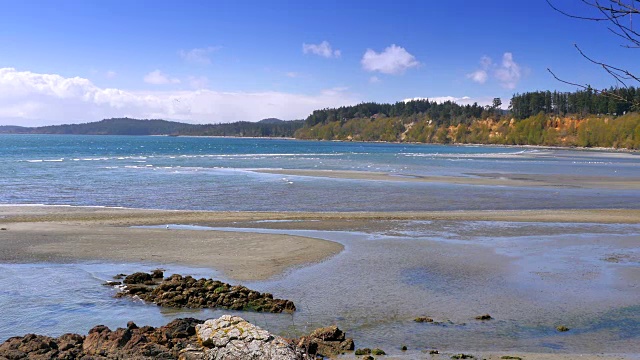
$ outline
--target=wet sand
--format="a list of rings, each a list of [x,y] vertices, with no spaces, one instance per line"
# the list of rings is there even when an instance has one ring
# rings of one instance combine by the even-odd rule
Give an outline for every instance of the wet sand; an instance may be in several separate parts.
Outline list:
[[[232,227],[252,223],[260,227],[267,227],[271,224],[278,224],[277,228],[288,229],[303,229],[324,230],[328,225],[340,230],[346,230],[364,223],[374,226],[378,220],[408,220],[485,221],[544,222],[575,223],[620,223],[631,224],[640,223],[640,209],[578,209],[556,210],[480,210],[446,211],[378,212],[262,212],[154,210],[92,207],[10,205],[0,205],[0,225],[15,222],[47,222],[71,224],[86,224],[110,226],[121,226],[179,224],[225,225]]]
[[[160,264],[180,264],[213,268],[222,272],[227,278],[238,281],[247,280],[263,280],[282,273],[291,268],[320,261],[341,251],[343,246],[334,242],[297,236],[206,231],[126,228],[49,222],[45,223],[24,222],[22,223],[4,223],[0,226],[7,229],[0,231],[0,262],[32,263],[37,262],[69,262],[81,260],[94,260],[136,262]]]
[[[640,190],[640,179],[627,177],[583,176],[557,175],[517,174],[493,173],[470,173],[465,176],[429,176],[406,174],[391,174],[383,172],[327,170],[285,169],[261,169],[253,171],[261,173],[276,174],[295,176],[322,177],[326,178],[360,180],[381,181],[442,183],[462,185],[504,186],[521,187],[544,187],[567,188],[583,188],[629,190]]]

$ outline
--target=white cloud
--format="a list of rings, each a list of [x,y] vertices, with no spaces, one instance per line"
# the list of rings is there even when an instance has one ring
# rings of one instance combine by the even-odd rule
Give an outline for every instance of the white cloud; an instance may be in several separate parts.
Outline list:
[[[392,44],[382,52],[378,53],[371,49],[367,49],[361,61],[364,70],[372,72],[377,71],[386,74],[399,74],[403,73],[408,69],[419,66],[420,64],[413,55],[408,52],[402,47]]]
[[[209,79],[205,76],[201,76],[197,77],[193,76],[191,76],[187,79],[189,80],[189,85],[194,89],[202,89],[207,88],[209,84]]]
[[[106,72],[105,75],[106,78],[111,79],[115,78],[117,75],[116,71],[110,70]]]
[[[513,60],[513,55],[509,52],[504,53],[502,62],[501,66],[496,69],[494,74],[497,79],[501,82],[502,86],[508,89],[514,89],[521,77],[521,70],[519,65]]]
[[[408,98],[403,100],[404,103],[411,101],[423,100],[427,100],[438,103],[443,103],[449,101],[456,103],[460,105],[472,105],[475,103],[482,106],[487,105],[491,105],[493,98],[484,97],[478,98],[472,98],[468,96],[459,97],[447,96],[437,96],[435,97],[422,97]]]
[[[187,62],[197,64],[207,65],[211,64],[210,54],[220,49],[220,47],[210,47],[203,48],[195,48],[187,51],[183,50],[178,51],[178,55]]]
[[[300,76],[300,74],[296,72],[287,72],[286,75],[287,77],[292,78],[296,78]]]
[[[472,73],[468,74],[467,73],[467,77],[471,79],[475,82],[482,84],[484,84],[488,78],[488,74],[487,71],[483,70],[478,70]]]
[[[381,81],[377,76],[373,76],[369,78],[369,83],[371,83],[372,84],[381,82]]]
[[[481,56],[480,62],[481,68],[467,75],[467,79],[468,78],[477,83],[484,84],[487,80],[489,76],[488,71],[493,62],[492,63],[492,59],[487,56]]]
[[[321,56],[327,58],[337,58],[341,57],[341,50],[333,50],[329,42],[324,41],[319,44],[309,44],[303,43],[302,47],[304,55],[309,53]]]
[[[490,71],[496,79],[500,82],[502,86],[508,89],[514,89],[519,81],[522,75],[521,67],[513,59],[513,54],[509,52],[504,52],[501,64],[494,64],[490,57],[484,56],[480,59],[481,68],[471,73],[467,74],[467,78],[478,83],[483,84],[488,80]]]
[[[304,118],[315,109],[355,104],[361,102],[360,98],[348,92],[346,88],[333,88],[311,95],[277,92],[222,92],[203,89],[186,91],[130,91],[112,88],[100,88],[87,79],[78,77],[68,78],[55,74],[43,74],[17,70],[13,68],[0,68],[0,124],[27,125],[39,125],[93,121],[113,117],[156,118],[170,119],[195,123],[213,123],[246,120],[252,121],[269,117],[288,119]]]
[[[175,84],[180,83],[180,80],[176,78],[171,78],[159,70],[155,70],[147,74],[144,78],[144,82],[151,84],[157,85],[170,84]]]

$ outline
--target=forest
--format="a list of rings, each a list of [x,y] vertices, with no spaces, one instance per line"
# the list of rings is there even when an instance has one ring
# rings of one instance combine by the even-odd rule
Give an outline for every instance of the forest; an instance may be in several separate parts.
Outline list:
[[[548,92],[532,92],[512,95],[508,113],[499,109],[500,99],[494,100],[493,106],[461,105],[451,102],[438,103],[427,100],[417,100],[392,104],[365,103],[354,106],[314,111],[305,121],[305,126],[296,132],[296,137],[302,139],[405,142],[436,143],[565,146],[619,148],[640,150],[640,115],[635,108],[639,94],[635,87],[621,89],[611,89],[597,92],[590,89],[570,93]]]
[[[127,118],[112,118],[90,123],[57,125],[37,127],[0,126],[0,133],[25,134],[65,134],[88,135],[166,135],[215,136],[258,137],[293,137],[295,131],[302,127],[304,123],[302,120],[292,121],[285,121],[271,118],[262,120],[258,122],[242,122],[200,125],[155,119],[151,120],[143,120]]]

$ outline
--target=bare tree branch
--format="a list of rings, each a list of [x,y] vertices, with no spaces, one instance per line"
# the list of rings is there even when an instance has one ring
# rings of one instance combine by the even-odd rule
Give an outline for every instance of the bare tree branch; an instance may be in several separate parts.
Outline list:
[[[636,14],[640,14],[640,0],[631,0],[628,2],[625,0],[580,0],[587,7],[597,11],[598,15],[590,16],[578,15],[561,10],[552,3],[552,0],[545,0],[550,7],[557,12],[565,16],[576,19],[599,22],[609,22],[607,29],[616,36],[624,40],[628,44],[620,44],[623,48],[636,49],[640,48],[640,32],[633,29],[632,15]],[[640,83],[640,75],[636,75],[632,71],[597,60],[589,56],[576,44],[573,44],[581,56],[593,64],[599,66],[605,71],[615,80],[616,84],[628,88],[628,81]],[[606,90],[599,91],[594,89],[595,92],[615,99],[624,102],[633,104],[635,108],[640,108],[640,101],[627,99],[622,97],[614,92]],[[579,84],[561,79],[549,69],[547,69],[557,81],[583,89],[592,89],[589,85]]]

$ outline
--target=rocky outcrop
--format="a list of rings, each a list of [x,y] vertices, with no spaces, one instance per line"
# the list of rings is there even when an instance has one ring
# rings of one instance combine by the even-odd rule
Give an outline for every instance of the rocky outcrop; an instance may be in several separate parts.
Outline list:
[[[164,326],[156,328],[149,326],[138,327],[135,323],[129,322],[126,328],[119,328],[113,331],[102,324],[92,328],[86,336],[75,334],[66,334],[56,338],[33,334],[10,338],[0,346],[0,360],[13,359],[74,359],[91,360],[124,359],[209,360],[266,359],[291,360],[314,359],[318,356],[327,357],[335,357],[354,348],[353,340],[345,337],[344,332],[334,326],[318,329],[309,335],[299,339],[289,340],[273,334],[254,325],[237,316],[225,315],[219,318],[204,321],[191,318],[177,319]]]
[[[175,320],[164,326],[157,328],[147,326],[138,328],[132,321],[124,328],[120,328],[114,331],[103,325],[99,325],[90,330],[88,336],[83,336],[76,334],[66,334],[56,338],[32,334],[10,338],[0,346],[0,359],[165,359],[179,359],[181,350],[198,343],[195,334],[195,326],[203,322],[200,320],[188,318]]]
[[[317,329],[308,336],[301,337],[297,342],[297,347],[304,349],[307,354],[329,357],[334,357],[340,355],[346,351],[350,351],[354,349],[354,341],[350,338],[346,338],[345,333],[335,326],[331,326]]]
[[[303,349],[298,348],[294,343],[272,334],[236,316],[225,315],[217,319],[203,321],[191,318],[175,320],[164,326],[157,328],[147,326],[139,327],[131,321],[126,328],[119,328],[114,331],[103,325],[97,326],[90,330],[88,335],[66,334],[56,338],[32,334],[10,338],[0,346],[0,359],[81,359],[85,360],[112,359],[162,359],[201,360],[262,359],[297,360],[307,358]]]
[[[161,271],[157,270],[151,274],[143,273],[137,273],[127,276],[123,281],[125,285],[115,297],[136,297],[144,301],[154,303],[159,306],[179,308],[222,308],[234,310],[246,310],[264,312],[280,313],[284,311],[291,312],[296,310],[294,303],[288,300],[276,299],[269,293],[262,293],[251,290],[241,285],[234,286],[212,279],[196,279],[190,276],[183,276],[175,274],[163,280]]]

